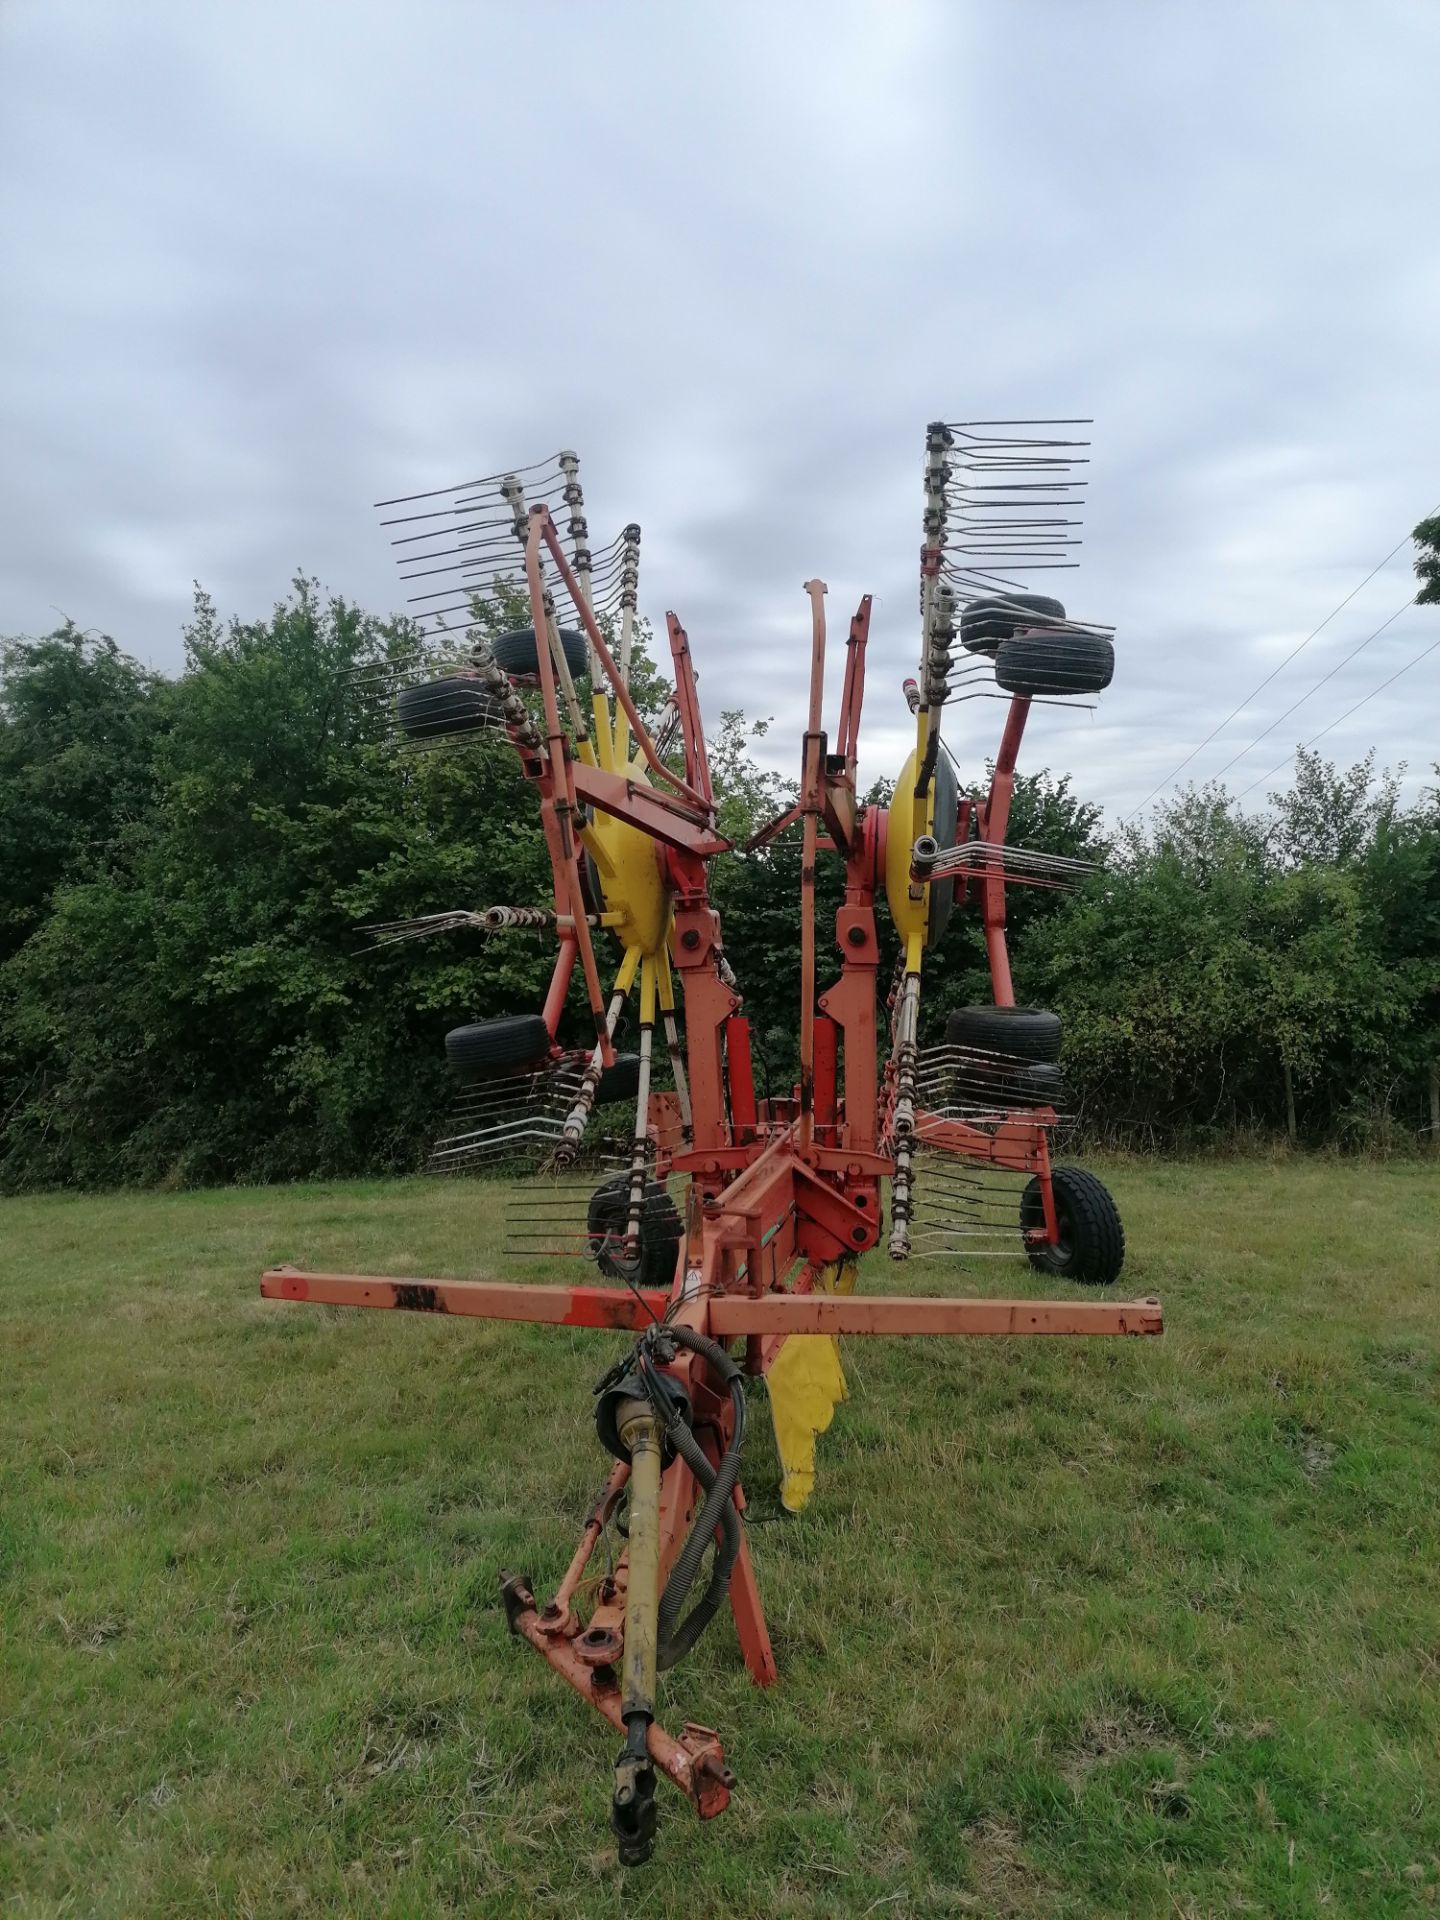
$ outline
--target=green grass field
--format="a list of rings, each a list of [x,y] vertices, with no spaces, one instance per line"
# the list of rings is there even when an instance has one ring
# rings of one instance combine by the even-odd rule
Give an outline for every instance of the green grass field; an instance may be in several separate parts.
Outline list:
[[[803,1517],[783,1516],[767,1418],[750,1426],[751,1539],[782,1678],[764,1695],[745,1679],[728,1619],[662,1687],[665,1718],[717,1724],[741,1783],[727,1815],[703,1826],[666,1786],[656,1862],[622,1878],[606,1830],[614,1734],[507,1631],[495,1597],[500,1565],[558,1578],[604,1465],[590,1422],[590,1389],[617,1337],[262,1303],[255,1282],[266,1263],[479,1277],[496,1272],[494,1190],[426,1181],[161,1196],[11,1200],[0,1206],[0,1910],[9,1915],[812,1915],[1414,1914],[1440,1899],[1439,1174],[1425,1167],[1115,1164],[1132,1250],[1121,1291],[1162,1295],[1169,1327],[1163,1341],[849,1341],[850,1398],[821,1444],[821,1482]],[[1021,1264],[992,1262],[972,1277],[927,1261],[905,1283],[929,1291],[1045,1292]]]

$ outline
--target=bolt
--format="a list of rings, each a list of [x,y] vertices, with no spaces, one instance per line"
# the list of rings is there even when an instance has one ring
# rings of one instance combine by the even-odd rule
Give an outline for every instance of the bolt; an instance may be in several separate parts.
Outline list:
[[[847,939],[850,945],[857,948],[866,945],[867,935],[863,926],[857,924],[850,927],[847,934]]]
[[[863,1245],[868,1237],[866,1228],[858,1225],[851,1230],[851,1241],[858,1245]]]
[[[701,940],[700,932],[694,928],[686,928],[681,935],[681,945],[687,950],[692,951],[699,947]]]

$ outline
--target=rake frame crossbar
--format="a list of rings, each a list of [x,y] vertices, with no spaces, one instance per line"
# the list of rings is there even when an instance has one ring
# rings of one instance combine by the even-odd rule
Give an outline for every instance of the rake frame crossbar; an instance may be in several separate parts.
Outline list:
[[[900,1336],[1152,1336],[1163,1331],[1163,1312],[1158,1299],[1063,1301],[970,1297],[795,1294],[775,1291],[762,1295],[721,1295],[709,1299],[700,1329],[721,1340],[763,1335]],[[503,1321],[638,1332],[664,1317],[670,1297],[660,1290],[453,1280],[426,1280],[305,1272],[281,1267],[264,1273],[260,1291],[268,1298],[332,1305],[446,1314]]]

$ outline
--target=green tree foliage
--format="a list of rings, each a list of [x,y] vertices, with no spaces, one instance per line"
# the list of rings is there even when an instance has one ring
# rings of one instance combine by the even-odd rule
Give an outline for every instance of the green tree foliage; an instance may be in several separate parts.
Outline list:
[[[354,695],[351,669],[408,643],[405,627],[375,621],[303,580],[267,622],[220,624],[203,594],[187,637],[187,672],[173,688],[168,725],[154,743],[150,815],[107,868],[59,889],[49,916],[3,970],[8,1178],[78,1180],[277,1178],[411,1163],[445,1093],[436,1034],[474,1011],[481,967],[476,946],[434,944],[367,955],[356,924],[451,905],[485,904],[497,874],[512,897],[534,897],[548,869],[522,778],[506,742],[486,740],[463,756],[419,756],[399,762],[380,744],[375,718]],[[546,966],[537,943],[484,957],[484,993],[492,1011],[532,1005]]]
[[[1440,816],[1432,793],[1410,814],[1399,813],[1394,780],[1366,761],[1345,773],[1302,751],[1293,789],[1273,796],[1274,820],[1247,818],[1219,788],[1191,789],[1123,836],[1104,875],[1035,932],[1022,947],[1016,977],[1027,996],[1063,1013],[1067,1071],[1089,1126],[1128,1139],[1169,1140],[1285,1126],[1287,1074],[1302,1133],[1367,1145],[1424,1122],[1423,1081],[1436,1050],[1436,968],[1440,961]]]
[[[550,878],[537,812],[507,741],[485,735],[461,753],[395,755],[355,674],[414,649],[410,623],[378,620],[302,578],[264,621],[224,621],[198,592],[183,675],[166,681],[69,625],[40,641],[7,643],[0,660],[0,1181],[8,1186],[279,1179],[415,1166],[452,1098],[440,1040],[457,1021],[537,1007],[554,958],[548,935],[466,935],[371,950],[360,926],[452,907],[546,900]],[[1104,865],[1079,894],[1012,888],[1010,928],[1018,993],[1065,1016],[1067,1070],[1087,1124],[1141,1141],[1284,1126],[1286,1077],[1306,1137],[1360,1141],[1426,1124],[1425,1080],[1440,1051],[1440,795],[1407,810],[1369,760],[1345,773],[1302,753],[1294,785],[1262,823],[1213,790],[1191,791],[1110,846],[1097,810],[1047,771],[1017,780],[1011,839]],[[798,828],[761,854],[716,863],[713,886],[765,1073],[777,1092],[794,1077],[798,973]],[[756,764],[765,723],[722,712],[709,746],[722,827],[739,845],[793,802],[794,784]],[[990,995],[978,918],[961,908],[929,971],[924,1017],[936,1034],[948,1008]],[[841,892],[837,861],[820,862],[820,983],[838,971],[828,929]],[[670,691],[639,634],[636,701],[654,716]],[[500,602],[477,610],[492,631],[525,616]]]
[[[165,683],[144,671],[108,638],[91,639],[69,623],[38,642],[0,641],[0,959],[17,950],[39,923],[57,887],[109,870],[125,832],[147,813],[153,793],[152,760],[167,708]]]
[[[1415,572],[1421,583],[1416,595],[1416,602],[1422,604],[1440,604],[1440,515],[1426,518],[1414,528],[1413,537],[1420,550],[1415,562]]]

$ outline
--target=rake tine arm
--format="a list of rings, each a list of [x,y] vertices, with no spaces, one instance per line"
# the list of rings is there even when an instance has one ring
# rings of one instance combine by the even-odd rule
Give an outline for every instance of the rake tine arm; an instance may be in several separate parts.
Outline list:
[[[801,804],[797,802],[757,831],[741,850],[747,855],[761,850],[787,828],[801,819],[803,810]]]
[[[687,779],[712,807],[713,790],[692,660],[685,631],[672,611],[667,613],[667,634],[675,670],[675,698],[681,722]]]
[[[538,522],[546,544],[577,609],[595,653],[627,718],[632,734],[652,771],[684,797],[701,806],[705,806],[705,797],[671,772],[658,757],[652,740],[639,715],[590,609],[581,599],[577,582],[564,554],[554,526],[547,513]]]
[[[1004,843],[1014,788],[1015,766],[1030,706],[1030,697],[1016,694],[1012,699],[994,768],[989,795],[980,816],[981,838],[996,844]],[[991,870],[986,876],[981,887],[984,933],[996,1006],[1014,1006],[1014,995],[1006,938],[1005,872]]]
[[[548,736],[550,780],[541,790],[542,809],[550,829],[547,833],[556,885],[557,912],[569,905],[587,997],[605,1065],[613,1064],[613,1054],[605,1024],[605,1007],[581,882],[574,823],[575,805],[574,762],[569,756],[559,722],[554,665],[538,639],[549,624],[541,567],[541,534],[555,535],[545,508],[534,508],[526,541],[525,561]],[[578,593],[572,576],[569,583],[573,596]],[[557,539],[552,550],[561,554]]]

